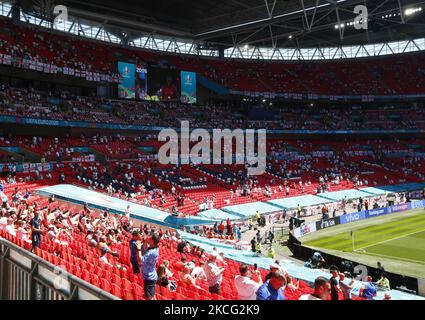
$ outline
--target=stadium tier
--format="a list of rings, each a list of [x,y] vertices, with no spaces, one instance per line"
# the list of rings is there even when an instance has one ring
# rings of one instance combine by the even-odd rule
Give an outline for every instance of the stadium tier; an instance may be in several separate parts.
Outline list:
[[[0,300],[230,300],[425,300],[424,248],[425,244],[425,38],[420,3],[390,0],[369,4],[370,12],[360,25],[369,21],[371,30],[361,32],[351,14],[353,1],[275,1],[271,10],[267,1],[218,1],[213,9],[208,1],[168,1],[173,16],[156,6],[166,2],[135,4],[124,1],[81,2],[72,0],[55,7],[54,1],[0,1]],[[266,8],[270,19],[257,14]],[[389,20],[401,18],[403,27]],[[49,10],[62,13],[59,20]],[[296,26],[278,25],[281,20]],[[334,9],[338,20],[331,22]]]

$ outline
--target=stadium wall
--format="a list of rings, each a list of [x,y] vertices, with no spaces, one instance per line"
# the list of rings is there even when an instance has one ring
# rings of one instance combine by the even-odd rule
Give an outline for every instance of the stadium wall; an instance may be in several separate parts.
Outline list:
[[[5,239],[0,237],[0,300],[119,300],[118,298],[72,275],[64,270],[65,266],[56,266],[25,250]]]

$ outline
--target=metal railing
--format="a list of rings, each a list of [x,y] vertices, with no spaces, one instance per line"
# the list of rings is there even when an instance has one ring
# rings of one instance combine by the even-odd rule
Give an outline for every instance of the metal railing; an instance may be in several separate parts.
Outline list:
[[[74,276],[63,269],[44,260],[32,253],[3,238],[0,237],[0,300],[118,300],[120,299]]]

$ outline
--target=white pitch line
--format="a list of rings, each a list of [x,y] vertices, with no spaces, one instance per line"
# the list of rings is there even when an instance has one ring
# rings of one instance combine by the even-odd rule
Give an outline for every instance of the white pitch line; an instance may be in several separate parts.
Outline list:
[[[425,262],[418,260],[411,259],[407,258],[404,258],[396,256],[392,256],[386,255],[370,252],[365,251],[360,253],[373,256],[383,257],[386,258],[390,258],[392,259],[405,261],[412,262],[425,265]]]
[[[360,250],[371,247],[384,243],[392,241],[398,239],[402,238],[419,233],[424,232],[425,230],[425,229],[422,229],[422,230],[414,232],[400,236],[393,238],[389,239],[379,242],[363,247],[357,249],[355,250]]]

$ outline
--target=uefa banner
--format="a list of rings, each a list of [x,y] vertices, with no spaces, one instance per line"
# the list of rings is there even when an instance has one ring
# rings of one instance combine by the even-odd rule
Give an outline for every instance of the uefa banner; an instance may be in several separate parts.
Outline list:
[[[185,71],[181,71],[181,102],[184,103],[195,104],[197,101],[197,80],[196,73],[192,72]]]
[[[136,68],[134,64],[122,62],[118,62],[118,69],[120,76],[120,82],[118,86],[118,97],[125,99],[135,99],[136,95],[135,80]]]

